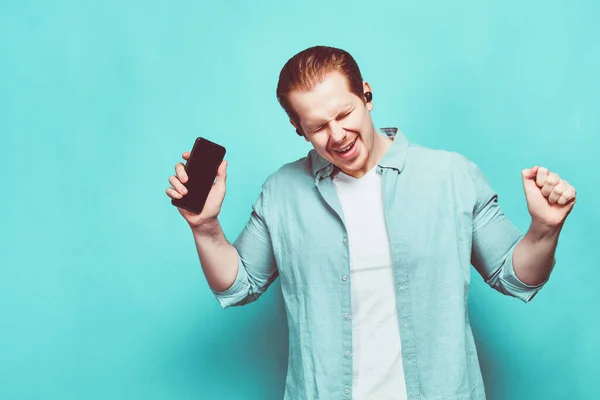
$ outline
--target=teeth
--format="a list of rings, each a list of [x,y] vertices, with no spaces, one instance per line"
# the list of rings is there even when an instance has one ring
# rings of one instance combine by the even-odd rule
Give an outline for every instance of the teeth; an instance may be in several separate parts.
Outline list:
[[[345,148],[344,148],[340,150],[336,150],[339,152],[345,152],[347,151],[352,147],[353,143],[351,144]]]

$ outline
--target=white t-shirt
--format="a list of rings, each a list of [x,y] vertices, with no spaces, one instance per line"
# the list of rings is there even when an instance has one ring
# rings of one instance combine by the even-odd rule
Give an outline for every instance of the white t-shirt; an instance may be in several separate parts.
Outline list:
[[[406,399],[406,390],[402,360],[400,336],[397,314],[390,245],[384,217],[382,183],[382,178],[376,167],[358,180],[338,170],[333,179],[343,211],[348,234],[351,264],[352,333],[353,337],[353,399],[360,400]]]

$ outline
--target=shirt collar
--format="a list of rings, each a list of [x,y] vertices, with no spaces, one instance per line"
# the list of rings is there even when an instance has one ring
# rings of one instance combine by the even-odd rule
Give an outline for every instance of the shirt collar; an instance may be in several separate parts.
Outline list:
[[[393,143],[378,164],[382,168],[391,168],[401,172],[405,162],[408,150],[409,143],[404,134],[396,127],[376,128],[376,132],[380,134],[384,134],[393,139]],[[329,177],[336,167],[330,162],[318,154],[313,148],[308,155],[312,166],[312,173],[315,179]]]

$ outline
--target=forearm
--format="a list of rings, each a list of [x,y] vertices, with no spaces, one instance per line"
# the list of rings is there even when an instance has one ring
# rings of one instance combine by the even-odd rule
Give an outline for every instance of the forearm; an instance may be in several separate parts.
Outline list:
[[[237,275],[238,269],[238,257],[235,248],[229,243],[225,237],[219,222],[215,219],[214,223],[206,224],[192,229],[200,262],[209,285],[214,291],[224,291],[232,286]]]
[[[561,227],[554,227],[546,226],[533,222],[525,236],[517,245],[513,254],[513,265],[515,273],[520,280],[529,285],[535,286],[545,281],[551,274],[554,263],[555,252],[557,245]]]

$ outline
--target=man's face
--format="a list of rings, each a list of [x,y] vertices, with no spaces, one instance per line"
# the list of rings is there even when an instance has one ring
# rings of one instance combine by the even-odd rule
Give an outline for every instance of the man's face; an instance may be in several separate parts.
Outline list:
[[[300,126],[293,124],[303,132],[306,138],[320,155],[338,167],[344,172],[355,177],[359,177],[366,173],[371,164],[369,160],[373,152],[375,136],[374,128],[370,114],[372,103],[366,103],[349,90],[349,86],[345,77],[337,72],[332,72],[326,76],[324,80],[313,87],[311,91],[292,91],[289,95],[289,100],[298,117]],[[364,91],[370,91],[369,85],[365,82]]]

